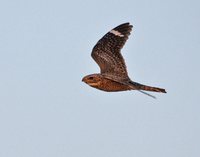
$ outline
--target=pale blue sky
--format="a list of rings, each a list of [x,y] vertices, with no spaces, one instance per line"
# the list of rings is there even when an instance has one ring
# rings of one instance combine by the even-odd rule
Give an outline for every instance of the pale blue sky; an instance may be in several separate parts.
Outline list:
[[[31,1],[25,0],[0,1],[0,157],[7,157],[142,157],[200,157],[200,106],[199,102],[200,88],[200,76],[199,72],[200,64],[200,2],[196,0],[171,0],[165,1],[153,0],[149,1],[145,0],[136,1],[132,0],[103,0],[99,1],[91,0],[75,0],[71,1],[61,0],[56,1],[38,0]],[[108,31],[114,27],[125,22],[129,22],[134,26],[132,34],[122,52],[126,61],[130,77],[134,80],[141,83],[166,88],[167,94],[154,94],[158,98],[155,100],[136,91],[113,93],[108,93],[97,90],[81,82],[82,77],[88,74],[96,73],[100,70],[90,56],[91,51],[96,42]]]

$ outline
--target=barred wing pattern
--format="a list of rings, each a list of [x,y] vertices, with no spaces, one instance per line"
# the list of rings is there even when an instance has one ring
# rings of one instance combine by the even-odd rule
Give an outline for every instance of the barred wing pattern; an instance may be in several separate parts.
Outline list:
[[[120,80],[124,80],[129,79],[128,74],[125,63],[123,57],[120,52],[128,38],[132,29],[132,25],[128,24],[130,23],[125,23],[116,27],[103,36],[97,43],[94,47],[91,55],[92,57],[96,62],[99,66],[101,71],[101,74],[104,74],[112,77],[116,77]]]

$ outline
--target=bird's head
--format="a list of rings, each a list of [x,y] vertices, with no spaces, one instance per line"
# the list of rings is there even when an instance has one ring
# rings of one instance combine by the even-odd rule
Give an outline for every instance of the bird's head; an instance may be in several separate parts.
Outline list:
[[[93,87],[96,87],[100,85],[101,81],[101,75],[97,74],[90,74],[92,75],[88,75],[83,78],[82,81],[89,85]]]

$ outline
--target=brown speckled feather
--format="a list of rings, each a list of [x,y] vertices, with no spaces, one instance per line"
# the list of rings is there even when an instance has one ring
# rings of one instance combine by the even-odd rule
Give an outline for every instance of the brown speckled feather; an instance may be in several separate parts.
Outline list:
[[[101,74],[106,75],[110,77],[116,78],[116,76],[118,80],[127,80],[129,79],[126,67],[125,62],[122,55],[121,54],[121,50],[123,47],[129,36],[133,26],[128,23],[124,23],[116,27],[103,36],[97,43],[94,47],[91,54],[93,58],[99,66],[101,71]]]

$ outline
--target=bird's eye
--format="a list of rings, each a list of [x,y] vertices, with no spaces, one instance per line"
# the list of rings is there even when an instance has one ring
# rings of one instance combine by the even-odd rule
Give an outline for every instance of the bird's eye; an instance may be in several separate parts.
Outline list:
[[[89,77],[89,80],[93,80],[93,77]]]

